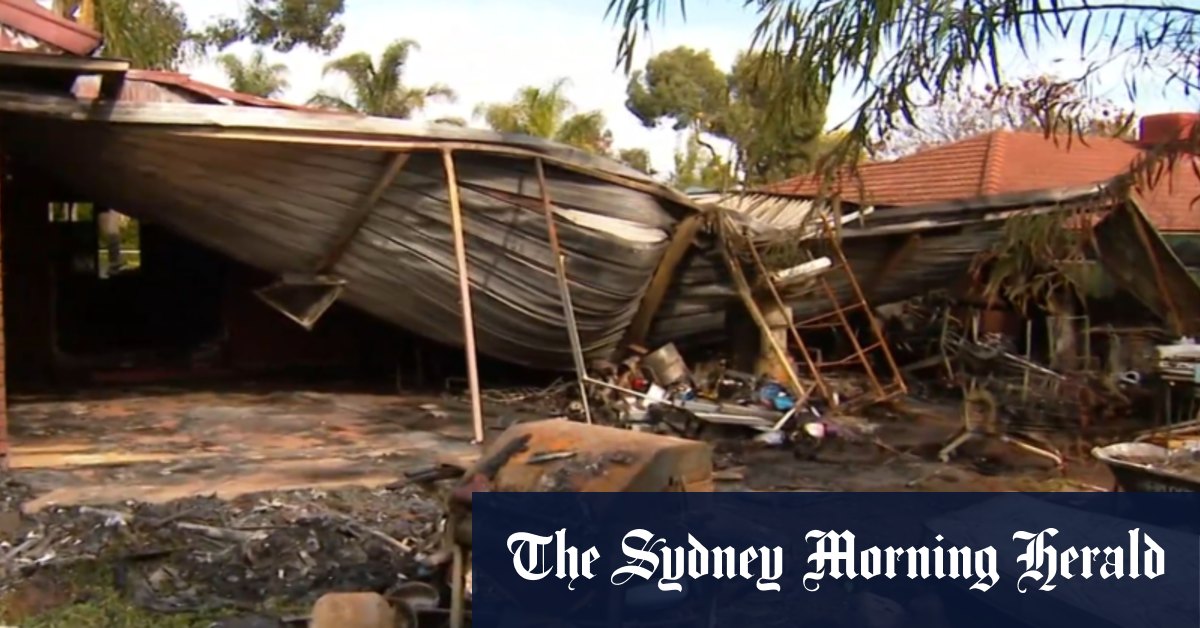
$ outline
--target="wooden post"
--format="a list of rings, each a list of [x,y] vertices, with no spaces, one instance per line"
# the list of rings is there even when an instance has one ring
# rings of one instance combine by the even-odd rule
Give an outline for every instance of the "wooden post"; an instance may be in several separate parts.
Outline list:
[[[542,204],[547,226],[549,243],[555,262],[557,279],[564,312],[565,323],[570,341],[573,359],[577,375],[580,397],[587,423],[591,425],[592,421],[585,382],[587,375],[586,366],[583,359],[581,342],[574,313],[565,266],[565,257],[562,252],[554,218],[552,202],[550,196],[543,162],[539,157],[534,160],[539,184]]]
[[[448,148],[442,151],[444,168],[446,175],[459,282],[464,341],[466,353],[468,376],[475,441],[481,444],[484,440],[484,434],[480,388],[478,374],[469,278],[465,247],[463,221],[454,162],[452,153]]]
[[[788,385],[798,405],[805,402],[809,395],[794,368],[786,349],[778,343],[772,333],[771,326],[755,301],[749,284],[727,238],[726,229],[723,225],[720,234],[720,243],[722,256],[733,280],[735,287],[747,310],[753,319],[769,348],[783,368],[788,380]]]
[[[756,297],[759,309],[768,325],[770,332],[761,336],[758,348],[758,358],[756,362],[756,372],[768,374],[776,380],[783,381],[788,378],[787,365],[780,364],[774,353],[773,344],[786,347],[789,339],[789,330],[792,326],[793,320],[791,308],[772,298],[764,298]]]

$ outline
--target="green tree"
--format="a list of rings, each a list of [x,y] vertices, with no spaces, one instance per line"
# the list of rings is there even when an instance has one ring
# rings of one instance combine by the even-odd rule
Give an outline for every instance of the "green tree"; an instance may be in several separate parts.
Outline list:
[[[618,149],[617,154],[618,160],[627,165],[646,174],[654,174],[649,153],[646,149],[640,148]]]
[[[73,17],[104,35],[101,55],[129,60],[136,67],[149,69],[176,70],[192,51],[190,35],[186,18],[177,3],[167,0],[55,0],[51,8],[62,15]]]
[[[649,58],[644,69],[635,71],[632,75],[627,88],[627,108],[648,127],[654,127],[664,120],[673,120],[673,128],[678,131],[686,130],[715,133],[720,124],[720,119],[726,112],[729,102],[728,76],[719,69],[707,50],[699,51],[682,45]]]
[[[287,52],[299,46],[304,46],[320,52],[331,53],[341,43],[344,33],[344,26],[339,22],[345,8],[345,0],[250,0],[246,5],[244,14],[238,17],[222,17],[194,37],[208,46],[214,46],[222,49],[236,42],[245,40],[259,46],[270,46],[280,52]]]
[[[288,51],[301,44],[328,53],[340,43],[343,28],[338,21],[344,8],[344,0],[248,0],[244,15],[237,18],[224,18],[200,31],[192,31],[178,3],[173,0],[53,0],[52,9],[97,30],[105,37],[101,54],[129,60],[136,68],[175,70],[190,56],[203,54],[211,47],[223,48],[239,41],[248,40],[258,45],[269,45],[280,51]]]
[[[829,88],[815,87],[809,95],[811,100],[778,109],[773,108],[773,102],[790,98],[786,85],[795,81],[797,77],[782,77],[787,68],[781,69],[765,55],[760,53],[743,53],[738,57],[730,74],[730,104],[724,132],[737,149],[738,164],[749,184],[775,181],[813,170],[821,156],[819,149],[826,118],[825,112],[829,95]]]
[[[809,109],[794,108],[780,114],[770,109],[782,82],[774,65],[766,62],[762,54],[742,53],[728,73],[719,70],[708,52],[681,46],[652,57],[643,70],[634,72],[627,88],[627,108],[649,128],[669,121],[675,130],[711,136],[729,141],[735,148],[734,165],[749,183],[770,182],[811,170],[816,161],[818,143],[825,120],[824,107],[827,94]]]
[[[567,79],[561,78],[552,82],[548,87],[526,86],[521,88],[508,103],[482,103],[475,108],[475,116],[483,118],[490,128],[499,132],[523,134],[561,142],[597,154],[607,155],[611,147],[612,137],[603,114],[597,110],[575,113],[576,108],[566,95]]]
[[[330,61],[324,68],[323,75],[340,75],[349,82],[350,94],[346,97],[320,92],[308,100],[311,105],[365,113],[369,115],[396,118],[409,118],[435,100],[455,101],[456,93],[446,85],[436,84],[426,87],[411,87],[404,84],[403,78],[410,53],[419,49],[419,43],[410,39],[401,39],[389,44],[376,62],[368,53],[360,52]]]
[[[1186,3],[1102,3],[1080,0],[902,0],[863,2],[856,0],[765,0],[742,4],[761,18],[753,36],[752,47],[768,53],[782,80],[772,109],[810,109],[820,104],[824,88],[843,81],[857,89],[862,102],[848,122],[846,139],[837,152],[843,158],[898,129],[915,123],[920,109],[962,92],[983,71],[996,84],[1005,84],[1001,60],[1015,49],[1029,57],[1045,53],[1048,45],[1070,45],[1089,58],[1088,70],[1069,82],[1079,87],[1078,96],[1086,96],[1099,68],[1112,62],[1127,64],[1123,75],[1131,95],[1149,77],[1165,76],[1166,85],[1190,94],[1197,86],[1195,69],[1200,63],[1200,9]],[[609,13],[623,29],[617,57],[630,71],[635,46],[666,9],[669,0],[610,0]],[[1052,111],[1043,127],[1053,132],[1086,133],[1090,123],[1084,107],[1068,100]],[[689,0],[679,0],[680,9],[685,11]]]
[[[231,53],[222,54],[216,59],[228,78],[231,88],[235,91],[265,98],[271,98],[279,95],[288,88],[287,65],[279,63],[272,64],[266,60],[264,52],[260,49],[253,52],[248,60],[244,60]]]
[[[733,184],[735,179],[733,165],[724,160],[709,146],[703,145],[697,132],[690,132],[683,150],[677,150],[674,157],[674,170],[669,180],[672,186],[685,191],[694,188],[708,190],[728,190]]]

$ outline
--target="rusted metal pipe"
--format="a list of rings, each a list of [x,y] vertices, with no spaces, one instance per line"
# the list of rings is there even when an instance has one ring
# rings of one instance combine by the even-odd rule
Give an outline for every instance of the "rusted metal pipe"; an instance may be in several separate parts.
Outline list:
[[[534,160],[540,189],[542,205],[547,225],[548,238],[555,263],[557,280],[564,312],[564,316],[577,376],[580,397],[587,423],[591,425],[592,421],[586,386],[587,374],[582,352],[582,348],[573,307],[565,265],[565,257],[562,252],[554,217],[552,201],[550,197],[543,161],[539,158]]]
[[[469,278],[465,247],[463,220],[455,167],[452,151],[443,149],[442,154],[446,176],[459,283],[464,342],[466,352],[468,383],[470,393],[475,442],[480,443],[484,442],[484,434],[481,397],[479,381]]]

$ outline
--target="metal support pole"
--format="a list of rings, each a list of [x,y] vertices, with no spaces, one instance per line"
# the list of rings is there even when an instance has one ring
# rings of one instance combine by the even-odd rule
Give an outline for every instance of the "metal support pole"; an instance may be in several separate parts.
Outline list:
[[[469,277],[465,248],[463,221],[455,168],[452,152],[448,149],[442,151],[443,161],[446,176],[459,283],[464,342],[466,352],[468,377],[475,441],[481,444],[484,440],[484,434],[481,397],[478,373]]]
[[[543,209],[547,225],[548,238],[555,263],[557,280],[564,313],[565,322],[571,346],[572,354],[578,381],[580,397],[587,423],[591,425],[592,419],[586,385],[587,372],[583,357],[582,348],[573,307],[565,265],[565,257],[562,252],[554,218],[553,207],[547,183],[543,161],[539,158],[534,160],[538,179]]]

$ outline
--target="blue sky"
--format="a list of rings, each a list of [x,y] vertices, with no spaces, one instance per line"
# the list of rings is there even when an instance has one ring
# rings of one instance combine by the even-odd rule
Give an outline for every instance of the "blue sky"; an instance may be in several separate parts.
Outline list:
[[[419,41],[422,49],[411,58],[407,79],[412,86],[443,82],[459,91],[459,103],[434,107],[427,113],[431,118],[454,114],[468,119],[476,103],[506,100],[522,85],[547,84],[559,76],[570,79],[569,95],[581,109],[599,109],[606,114],[618,147],[648,147],[657,169],[669,171],[678,139],[670,129],[646,130],[624,107],[626,78],[614,65],[618,33],[605,16],[606,0],[347,0],[345,40],[335,56],[363,50],[376,54],[391,40],[410,37]],[[684,44],[709,49],[720,66],[729,67],[738,51],[748,46],[757,18],[742,7],[742,0],[690,0],[685,23],[673,9],[667,19],[639,49],[639,61],[656,52]],[[320,73],[326,58],[301,48],[287,55],[271,54],[289,65],[291,86],[284,99],[302,102],[319,88],[341,89],[335,80],[322,81]],[[1077,46],[1051,44],[1030,62],[1014,51],[1004,69],[1008,75],[1017,77],[1042,72],[1068,75],[1082,67]],[[195,27],[218,15],[238,13],[241,0],[178,0]],[[1195,108],[1195,101],[1144,86],[1136,108],[1141,114]],[[1121,80],[1122,68],[1116,63],[1106,71],[1101,92],[1122,104],[1128,104]],[[829,110],[830,124],[843,120],[855,107],[854,95],[846,89],[836,89]],[[208,61],[186,68],[198,79],[224,85],[224,75]],[[250,48],[240,44],[231,50],[244,55]]]

